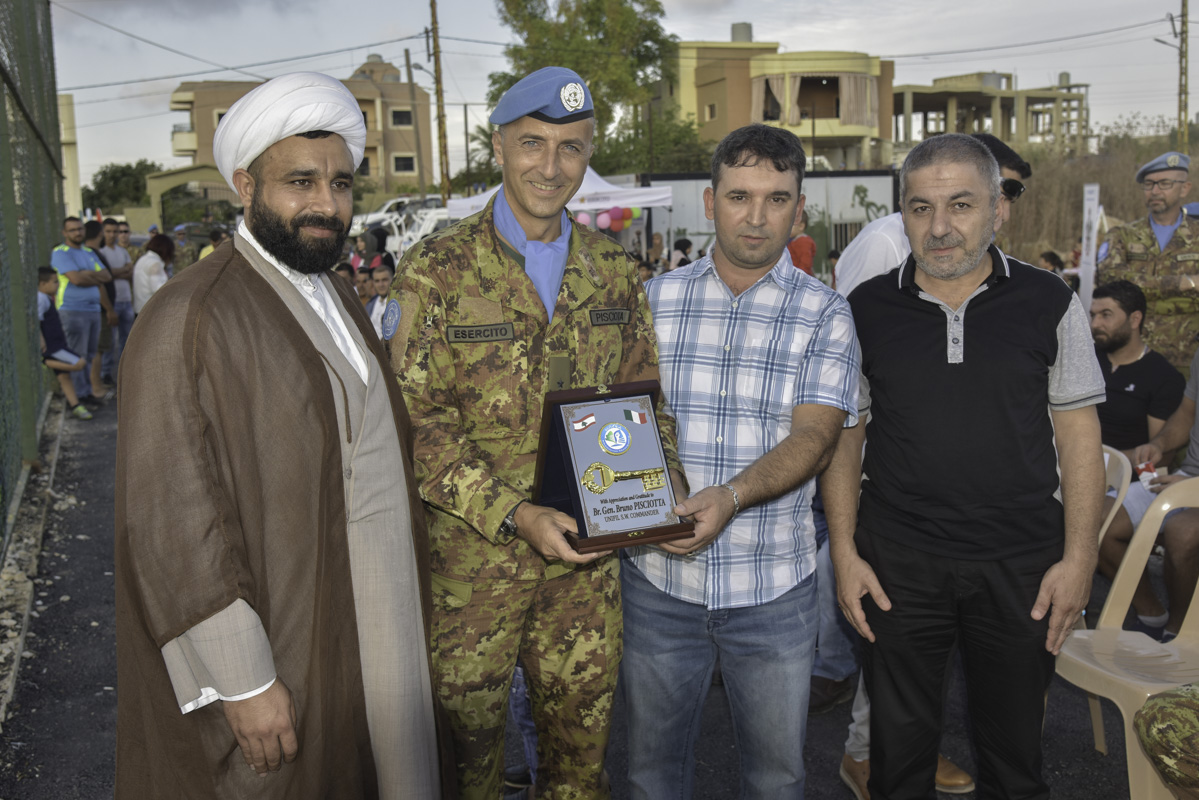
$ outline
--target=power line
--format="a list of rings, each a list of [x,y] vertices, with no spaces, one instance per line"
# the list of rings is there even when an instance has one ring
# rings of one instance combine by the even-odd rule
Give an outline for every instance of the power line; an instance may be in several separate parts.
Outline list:
[[[149,92],[120,96],[114,96],[102,98],[96,98],[89,100],[78,101],[73,104],[78,106],[110,102],[118,102],[123,100],[166,95],[173,94],[172,90]]]
[[[168,111],[158,112],[136,116],[90,123],[80,125],[76,125],[76,130],[138,120],[161,116],[178,112],[169,110]]]
[[[1011,49],[1055,43],[1126,31],[1160,24],[1164,20],[1156,19],[1154,20],[1099,31],[1021,43],[983,47],[975,47],[959,50],[929,52],[925,53],[890,55],[884,55],[879,57],[889,59],[920,58],[945,55],[958,55],[972,53]]]
[[[877,56],[889,60],[922,58],[947,55],[956,55],[1014,49],[1062,42],[1128,31],[1164,23],[1161,18],[1108,29],[1041,40],[991,46],[975,47],[957,50]],[[539,52],[576,52],[578,48],[574,47],[539,46],[531,48],[519,42],[504,42],[443,35],[442,39],[510,48],[523,48]],[[784,53],[763,53],[755,56],[741,56],[722,58],[695,58],[704,61],[747,61],[758,58],[767,58]],[[831,53],[819,57],[831,60],[840,60],[844,55]],[[607,51],[616,52],[610,48],[603,48]]]
[[[270,65],[319,57],[361,49],[368,49],[424,37],[423,31],[412,35],[382,41],[363,44],[331,50],[257,62],[219,69],[203,70],[146,78],[141,78],[61,88],[63,92],[118,86],[181,78],[230,71],[239,71],[243,69]]]
[[[138,41],[177,55],[214,66],[220,67],[224,70],[241,72],[254,78],[263,79],[261,76],[250,73],[237,68],[230,68],[213,61],[187,53],[126,31],[82,13],[63,4],[57,0],[50,0],[51,4],[63,10],[96,24]]]

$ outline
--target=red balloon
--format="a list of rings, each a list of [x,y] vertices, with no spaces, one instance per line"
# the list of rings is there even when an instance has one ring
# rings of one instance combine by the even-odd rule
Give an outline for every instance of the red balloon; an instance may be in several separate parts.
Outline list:
[[[612,220],[623,219],[623,209],[618,206],[616,207],[612,207],[609,211],[610,216]]]
[[[632,208],[625,207],[622,216],[624,220],[629,220],[633,218],[633,213]]]
[[[623,229],[625,224],[624,219],[620,218],[616,218],[611,220],[610,227],[611,231],[615,233],[620,233]]]

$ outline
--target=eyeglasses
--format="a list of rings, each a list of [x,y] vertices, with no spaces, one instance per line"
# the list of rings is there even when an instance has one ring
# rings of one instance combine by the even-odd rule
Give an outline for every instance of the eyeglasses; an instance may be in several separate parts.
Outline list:
[[[1177,185],[1184,183],[1186,181],[1170,179],[1155,180],[1157,181],[1147,180],[1143,181],[1143,191],[1148,192],[1153,191],[1155,187],[1159,188],[1163,191],[1169,191]]]
[[[128,229],[118,229],[118,233],[121,234],[130,234],[132,230]]]
[[[1019,180],[1008,178],[1001,181],[1001,190],[1010,202],[1015,203],[1024,192],[1026,188]]]

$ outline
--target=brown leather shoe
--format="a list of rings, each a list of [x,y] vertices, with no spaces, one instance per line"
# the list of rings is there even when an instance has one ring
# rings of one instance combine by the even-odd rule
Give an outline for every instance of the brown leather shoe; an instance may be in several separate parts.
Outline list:
[[[855,695],[857,684],[857,677],[856,673],[851,677],[838,681],[819,676],[811,676],[808,715],[818,715],[827,712],[839,705],[851,701]]]
[[[935,783],[937,791],[949,794],[966,794],[974,791],[976,787],[974,781],[971,776],[943,755],[938,754],[938,761],[935,779]]]
[[[840,768],[839,774],[843,782],[853,793],[857,800],[869,800],[869,792],[867,786],[870,772],[869,759],[857,761],[844,753]]]

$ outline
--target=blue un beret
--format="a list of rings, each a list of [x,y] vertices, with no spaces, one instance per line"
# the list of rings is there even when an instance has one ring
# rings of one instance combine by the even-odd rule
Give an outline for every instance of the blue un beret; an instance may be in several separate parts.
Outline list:
[[[562,67],[547,67],[536,71],[520,80],[503,95],[489,119],[492,124],[503,125],[525,116],[530,116],[541,121],[553,124],[565,124],[593,117],[594,113],[591,94],[581,77],[572,70]]]
[[[1141,167],[1136,174],[1136,183],[1143,183],[1146,176],[1152,173],[1167,170],[1178,169],[1189,172],[1189,156],[1172,150],[1150,161]]]

